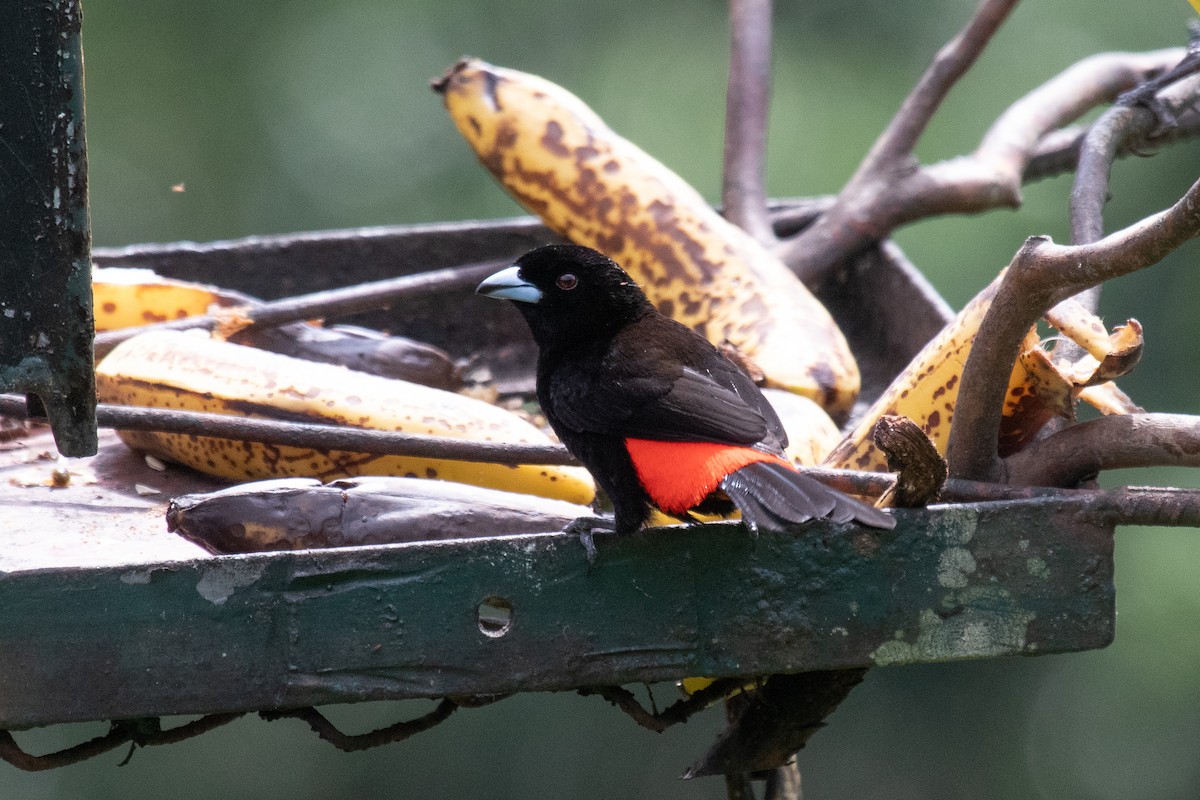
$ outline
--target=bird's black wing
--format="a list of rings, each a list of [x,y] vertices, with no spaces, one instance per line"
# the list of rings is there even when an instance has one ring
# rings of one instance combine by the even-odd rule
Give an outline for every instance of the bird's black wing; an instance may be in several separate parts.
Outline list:
[[[704,441],[748,446],[763,443],[772,449],[782,448],[787,440],[777,415],[747,375],[694,332],[673,323],[665,327],[632,329],[633,336],[623,334],[592,362],[565,364],[547,376],[553,417],[572,430],[662,441]]]

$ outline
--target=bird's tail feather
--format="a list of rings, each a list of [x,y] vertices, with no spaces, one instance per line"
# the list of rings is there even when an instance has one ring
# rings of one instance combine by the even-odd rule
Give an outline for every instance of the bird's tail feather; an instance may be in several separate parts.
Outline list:
[[[726,476],[721,483],[721,488],[739,510],[745,523],[753,529],[779,530],[789,525],[801,524],[814,519],[825,518],[837,523],[856,521],[867,526],[885,529],[895,528],[895,518],[885,512],[839,492],[798,471],[777,463],[763,461],[750,464]]]

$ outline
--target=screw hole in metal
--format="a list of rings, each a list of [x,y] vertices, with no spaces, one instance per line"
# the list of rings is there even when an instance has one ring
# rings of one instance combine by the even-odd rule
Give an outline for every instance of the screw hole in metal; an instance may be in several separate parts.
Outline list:
[[[513,603],[504,598],[493,595],[482,601],[477,608],[477,620],[480,632],[491,638],[500,638],[507,634],[511,628],[514,615]]]

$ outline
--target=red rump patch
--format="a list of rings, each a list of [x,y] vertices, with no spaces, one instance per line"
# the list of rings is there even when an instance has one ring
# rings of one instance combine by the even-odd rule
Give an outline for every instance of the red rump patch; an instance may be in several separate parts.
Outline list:
[[[699,504],[716,489],[724,477],[749,464],[764,461],[771,461],[791,466],[787,461],[777,456],[747,447],[705,442],[673,442],[628,438],[625,442],[639,480],[656,506],[669,514],[680,515]]]

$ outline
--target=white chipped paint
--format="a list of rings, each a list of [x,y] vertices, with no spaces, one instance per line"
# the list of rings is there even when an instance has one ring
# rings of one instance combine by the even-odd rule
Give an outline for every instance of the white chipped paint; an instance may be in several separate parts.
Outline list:
[[[967,587],[971,576],[977,569],[976,561],[970,551],[962,547],[951,547],[940,553],[937,573],[939,585],[944,588],[959,589]]]
[[[934,523],[930,526],[930,533],[942,539],[947,545],[956,546],[965,546],[971,541],[979,523],[977,512],[968,508],[948,510],[939,515]]]
[[[1027,559],[1026,564],[1028,572],[1033,577],[1044,580],[1050,578],[1050,570],[1048,564],[1041,558],[1036,556],[1032,556]]]
[[[900,630],[895,638],[879,646],[870,655],[873,662],[881,666],[1000,656],[1025,651],[1028,626],[1035,619],[1035,615],[1015,605],[1008,590],[988,586],[969,588],[959,592],[951,592],[944,601],[947,607],[962,605],[963,609],[944,618],[930,607],[920,612],[916,633],[910,637]]]
[[[221,605],[239,588],[253,584],[261,577],[266,566],[255,563],[231,562],[207,568],[196,585],[197,592],[205,599],[216,605]]]

